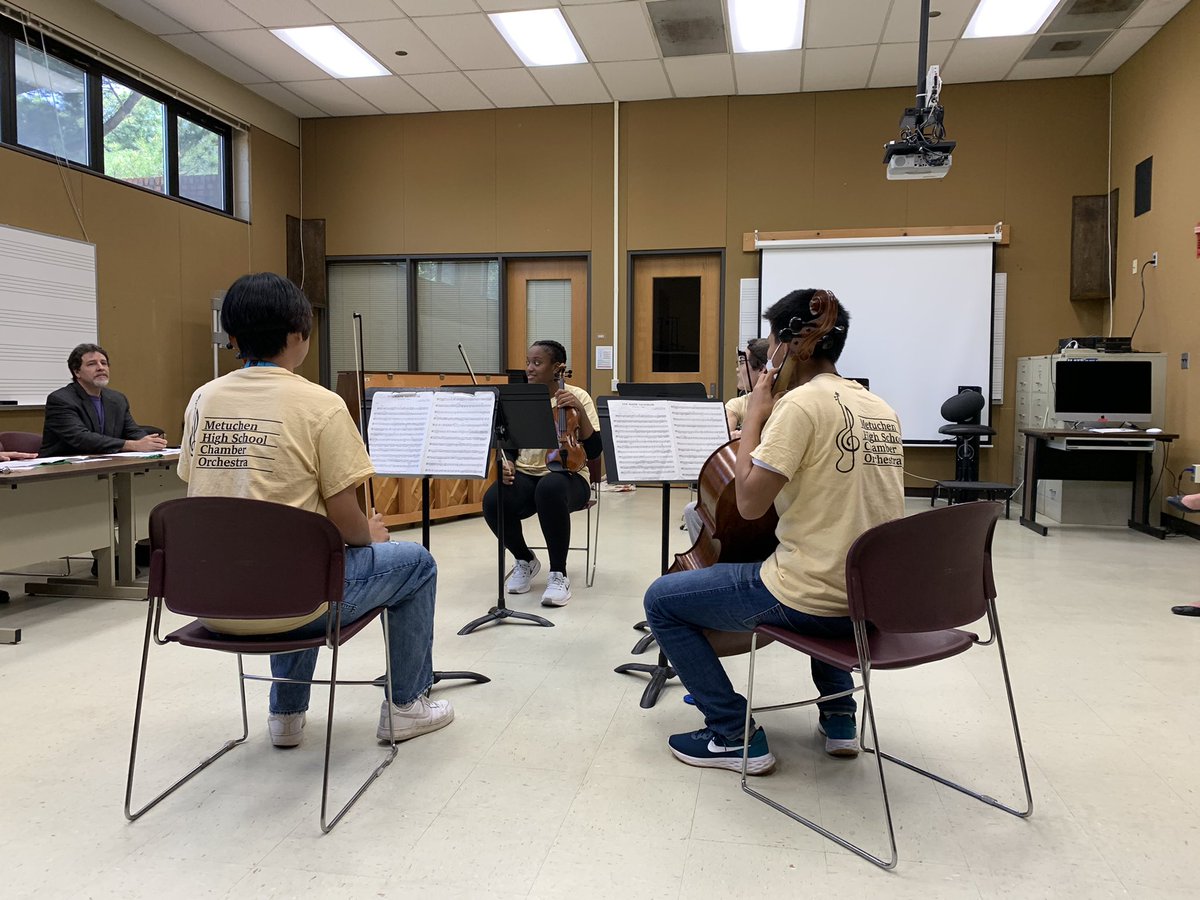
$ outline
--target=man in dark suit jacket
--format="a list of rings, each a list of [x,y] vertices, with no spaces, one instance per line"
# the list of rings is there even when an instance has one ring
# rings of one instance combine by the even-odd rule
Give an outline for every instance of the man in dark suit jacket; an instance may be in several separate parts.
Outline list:
[[[162,436],[138,425],[131,416],[127,399],[124,395],[107,387],[109,380],[108,354],[96,344],[81,344],[72,351],[67,360],[73,382],[49,394],[46,402],[43,441],[39,456],[58,456],[113,453],[125,451],[149,452],[163,449],[167,443]]]

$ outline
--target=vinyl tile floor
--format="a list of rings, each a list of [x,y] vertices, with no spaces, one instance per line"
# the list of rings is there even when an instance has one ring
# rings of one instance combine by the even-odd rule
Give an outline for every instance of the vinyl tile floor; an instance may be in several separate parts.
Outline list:
[[[0,893],[5,898],[208,897],[632,898],[849,896],[854,897],[1195,897],[1200,890],[1200,620],[1172,616],[1168,607],[1200,597],[1195,575],[1200,546],[1185,536],[1161,541],[1121,528],[1057,527],[1043,538],[1001,519],[994,546],[998,600],[1035,800],[1032,819],[1017,819],[891,765],[887,770],[901,862],[895,872],[881,872],[741,792],[735,773],[688,768],[669,756],[665,737],[702,724],[674,681],[650,710],[638,706],[646,678],[612,672],[631,657],[644,589],[660,569],[661,493],[644,488],[632,493],[603,493],[596,585],[585,588],[582,553],[571,555],[574,599],[562,610],[538,606],[543,575],[511,606],[547,614],[553,629],[506,622],[460,637],[456,631],[495,603],[497,546],[480,518],[437,524],[431,538],[440,573],[435,648],[437,668],[477,670],[493,679],[485,686],[445,681],[434,689],[457,710],[452,726],[401,745],[398,758],[329,836],[318,825],[325,694],[317,688],[302,747],[274,750],[266,737],[266,685],[250,686],[250,738],[134,824],[124,821],[122,803],[146,605],[136,602],[39,599],[23,596],[25,577],[0,576],[14,599],[0,610],[0,627],[22,627],[23,641],[0,649]],[[878,724],[888,749],[976,784],[1003,801],[1021,797],[995,648],[982,648],[938,665],[876,676]],[[137,796],[183,771],[240,729],[232,659],[173,647],[152,648]],[[872,758],[838,761],[823,755],[812,712],[802,710],[762,715],[779,766],[755,785],[882,850],[884,843]],[[343,797],[382,757],[374,736],[380,694],[374,688],[345,688],[338,696],[333,793]],[[808,663],[798,655],[772,647],[759,655],[756,700],[767,703],[809,696]],[[381,640],[370,630],[346,646],[342,666],[347,677],[373,677],[381,670]],[[688,494],[676,491],[668,535],[673,553],[687,548],[677,517]],[[745,657],[727,661],[735,685],[745,685]],[[394,540],[420,538],[417,531],[397,531]],[[32,568],[52,575],[60,561]]]

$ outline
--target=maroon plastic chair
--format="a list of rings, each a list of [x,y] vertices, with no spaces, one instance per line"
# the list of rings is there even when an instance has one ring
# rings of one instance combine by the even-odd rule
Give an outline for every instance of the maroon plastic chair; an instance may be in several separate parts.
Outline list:
[[[139,680],[125,800],[125,816],[133,822],[221,756],[247,739],[248,727],[245,681],[293,681],[244,673],[242,656],[286,653],[327,646],[332,652],[330,679],[313,679],[303,683],[329,685],[329,694],[320,819],[322,831],[329,832],[397,755],[397,743],[392,740],[389,753],[331,820],[328,816],[329,774],[336,688],[340,685],[375,685],[373,680],[338,680],[339,647],[380,615],[382,607],[348,624],[341,624],[341,606],[344,581],[344,544],[338,529],[322,515],[274,503],[234,498],[198,497],[169,500],[154,507],[149,520],[151,551],[148,611]],[[135,812],[132,808],[132,793],[151,638],[157,645],[173,644],[236,654],[242,714],[242,735],[226,744]],[[331,608],[325,635],[307,639],[283,639],[277,636],[232,636],[210,632],[198,619],[268,619],[309,615],[328,603]],[[197,619],[159,638],[162,608]],[[383,630],[387,670],[383,683],[391,707],[391,672],[386,624]]]
[[[591,495],[583,510],[587,512],[586,531],[586,541],[582,546],[574,545],[568,547],[568,551],[585,551],[586,586],[591,587],[594,582],[598,549],[600,514],[600,490],[603,480],[603,461],[601,456],[587,461],[587,469]],[[544,545],[530,545],[530,550],[547,549]]]
[[[31,453],[39,453],[42,443],[42,435],[28,432],[12,431],[0,432],[0,447],[8,451]]]
[[[861,692],[875,747],[862,747],[875,755],[891,854],[887,861],[778,803],[748,785],[745,768],[749,740],[745,740],[742,775],[743,790],[850,851],[888,870],[899,861],[882,760],[886,759],[1015,816],[1026,818],[1032,814],[1033,802],[996,608],[991,556],[994,529],[1002,508],[998,502],[973,502],[932,510],[883,524],[861,534],[847,554],[846,569],[850,614],[855,626],[853,639],[826,639],[804,636],[777,626],[759,626],[751,639],[746,730],[748,739],[753,694],[754,656],[759,638],[763,636],[839,668],[860,673],[862,682],[851,693]],[[909,668],[953,657],[973,647],[993,643],[997,646],[1026,800],[1021,811],[880,750],[870,683],[874,670]],[[845,694],[756,708],[753,713],[795,708]],[[992,636],[986,640],[961,628],[986,617]]]

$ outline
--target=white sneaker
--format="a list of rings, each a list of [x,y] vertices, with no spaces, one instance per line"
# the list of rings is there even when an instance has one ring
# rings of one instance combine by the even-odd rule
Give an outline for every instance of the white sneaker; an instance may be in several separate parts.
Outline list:
[[[546,589],[542,596],[541,605],[547,607],[561,607],[566,605],[572,596],[569,579],[564,573],[551,571],[548,576]]]
[[[282,715],[278,714],[270,714],[268,718],[268,725],[271,742],[276,747],[286,748],[298,746],[301,742],[306,720],[306,712]]]
[[[530,561],[517,560],[505,583],[506,593],[519,594],[529,592],[532,579],[540,570],[540,562],[535,558]]]
[[[454,712],[449,700],[430,700],[426,695],[422,694],[409,704],[403,706],[392,704],[392,729],[389,736],[388,700],[384,700],[381,706],[380,720],[376,735],[380,741],[403,741],[444,727],[454,720]]]

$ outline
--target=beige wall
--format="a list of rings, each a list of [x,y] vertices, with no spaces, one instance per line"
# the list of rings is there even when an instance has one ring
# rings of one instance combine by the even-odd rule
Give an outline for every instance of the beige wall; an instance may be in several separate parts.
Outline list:
[[[624,304],[624,261],[627,251],[723,247],[727,256],[725,345],[736,340],[737,280],[757,275],[758,255],[741,251],[743,231],[905,225],[986,225],[1001,220],[1012,225],[1012,245],[999,252],[999,268],[1010,276],[1007,388],[1011,399],[1015,356],[1050,351],[1060,335],[1095,332],[1100,308],[1068,301],[1071,197],[1104,192],[1109,82],[1107,78],[949,86],[944,96],[950,135],[962,144],[949,177],[941,183],[888,183],[881,160],[883,141],[896,134],[898,117],[911,96],[904,90],[669,100],[622,104],[620,127],[620,303]],[[304,216],[326,218],[329,255],[589,251],[592,255],[592,344],[612,342],[611,106],[581,106],[309,121],[303,127]],[[994,414],[1001,430],[997,449],[985,452],[984,477],[1008,478],[1013,418],[1011,401]],[[913,450],[908,467],[919,476],[944,477],[952,464],[945,452]],[[898,352],[936,352],[937,323],[930,323],[929,347],[898,348]],[[593,390],[606,394],[610,373],[592,371]]]
[[[1129,335],[1141,307],[1139,280],[1129,268],[1134,257],[1142,263],[1156,250],[1161,257],[1158,269],[1145,269],[1146,309],[1134,339],[1136,348],[1167,353],[1167,429],[1182,435],[1171,451],[1169,464],[1176,474],[1183,467],[1200,462],[1200,389],[1193,369],[1181,370],[1180,353],[1190,352],[1193,366],[1200,366],[1200,263],[1194,230],[1200,223],[1200,122],[1194,88],[1200,78],[1200,3],[1190,3],[1115,75],[1113,85],[1114,128],[1112,181],[1120,191],[1114,335]],[[1134,167],[1151,155],[1154,163],[1151,211],[1133,217]],[[1174,493],[1169,475],[1164,480],[1164,493]],[[1185,478],[1184,491],[1194,490]]]
[[[0,223],[88,241],[97,245],[99,341],[111,355],[113,387],[128,395],[135,419],[165,428],[177,440],[185,404],[193,389],[212,377],[210,296],[247,271],[285,271],[284,216],[298,212],[299,159],[296,147],[255,129],[251,135],[253,225],[97,176],[68,170],[12,149],[0,148]],[[0,430],[41,431],[41,414],[0,410]],[[314,355],[302,372],[315,380],[318,366]],[[222,353],[224,365],[232,365],[231,353]],[[63,358],[63,384],[70,378]],[[82,226],[72,207],[72,198],[78,207]]]

